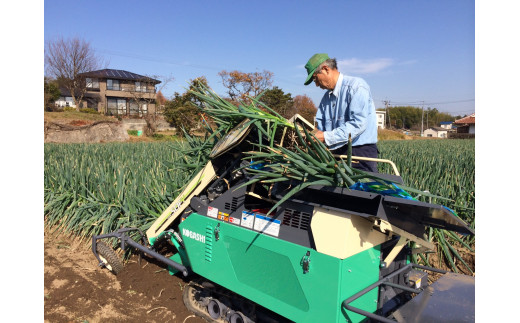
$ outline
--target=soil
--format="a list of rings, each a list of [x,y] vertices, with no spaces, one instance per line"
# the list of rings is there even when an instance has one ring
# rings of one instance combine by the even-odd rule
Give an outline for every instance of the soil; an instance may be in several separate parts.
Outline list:
[[[163,265],[159,265],[145,256],[141,258],[140,263],[137,255],[131,257],[125,264],[124,270],[116,276],[107,269],[98,267],[98,262],[90,248],[90,242],[77,240],[63,234],[51,233],[46,229],[44,236],[44,322],[80,322],[84,323],[107,322],[163,322],[198,323],[206,321],[190,312],[186,309],[182,300],[182,292],[188,281],[177,275],[172,276]]]

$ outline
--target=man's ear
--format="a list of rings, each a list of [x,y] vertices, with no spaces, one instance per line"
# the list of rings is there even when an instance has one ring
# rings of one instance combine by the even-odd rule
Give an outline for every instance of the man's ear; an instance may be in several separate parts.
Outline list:
[[[329,74],[330,70],[329,66],[325,65],[323,65],[321,69],[321,71],[325,73],[327,75]]]

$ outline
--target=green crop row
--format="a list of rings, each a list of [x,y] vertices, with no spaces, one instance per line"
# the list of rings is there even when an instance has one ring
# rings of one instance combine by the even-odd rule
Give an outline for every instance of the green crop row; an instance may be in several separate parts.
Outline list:
[[[44,196],[46,225],[84,237],[111,232],[125,226],[137,227],[146,230],[170,203],[191,175],[181,170],[172,169],[168,162],[178,160],[185,157],[165,143],[110,143],[106,144],[44,144]]]
[[[145,231],[172,201],[195,172],[200,168],[204,153],[193,139],[174,143],[118,143],[96,144],[45,144],[44,171],[44,214],[47,226],[88,238],[93,235],[108,233],[123,227],[137,227]],[[406,185],[453,200],[430,201],[450,208],[474,228],[475,216],[475,160],[474,153],[475,145],[473,140],[418,140],[408,141],[379,141],[380,158],[392,160],[396,165]],[[474,268],[473,264],[465,265],[460,254],[454,248],[461,247],[473,253],[474,238],[460,236],[440,230],[429,230],[430,238],[440,244],[438,258],[443,258],[450,268]],[[392,173],[388,165],[380,165],[380,172]],[[185,163],[181,168],[174,167],[177,162]],[[427,264],[428,256],[420,255]],[[184,149],[192,154],[180,152]],[[189,172],[187,165],[193,167]]]
[[[475,225],[475,141],[462,139],[456,140],[444,140],[382,141],[378,143],[380,158],[392,160],[396,165],[406,185],[422,190],[426,190],[433,194],[451,199],[450,201],[434,199],[430,202],[445,205],[455,211],[457,215],[474,229]],[[419,256],[423,263],[437,267],[446,267],[456,271],[461,270],[467,273],[474,273],[474,252],[475,236],[464,236],[444,230],[429,228],[428,233],[428,238],[437,244],[437,257],[433,261],[429,254]],[[380,165],[379,171],[390,172],[389,165]],[[430,203],[429,198],[419,197],[419,199]]]
[[[378,143],[380,158],[392,160],[396,165],[406,185],[422,190],[427,190],[433,194],[451,199],[453,202],[439,201],[432,201],[436,203],[443,204],[453,209],[466,221],[473,225],[474,221],[475,193],[475,140],[437,140],[383,141]],[[388,165],[380,165],[380,172],[390,172]]]
[[[175,170],[168,164],[187,157],[171,147],[182,144],[158,143],[114,143],[110,144],[72,144],[68,145],[46,144],[44,174],[45,201],[46,205],[55,194],[68,194],[85,198],[86,201],[92,201],[109,206],[111,210],[117,206],[125,214],[134,214],[139,213],[145,216],[157,216],[167,207],[183,184],[189,179],[185,171]],[[383,141],[379,143],[380,157],[394,161],[407,186],[415,187],[452,200],[452,202],[436,201],[453,209],[467,222],[474,224],[475,188],[475,171],[474,140],[425,140],[401,141]],[[387,165],[380,164],[380,172],[391,172]],[[46,211],[53,212],[53,208],[47,206]]]

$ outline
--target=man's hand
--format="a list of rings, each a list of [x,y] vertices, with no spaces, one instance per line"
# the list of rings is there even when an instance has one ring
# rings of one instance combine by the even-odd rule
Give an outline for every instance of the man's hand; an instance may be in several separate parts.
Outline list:
[[[318,130],[316,129],[314,133],[313,133],[316,138],[320,141],[324,143],[325,142],[324,138],[324,134],[323,131]]]

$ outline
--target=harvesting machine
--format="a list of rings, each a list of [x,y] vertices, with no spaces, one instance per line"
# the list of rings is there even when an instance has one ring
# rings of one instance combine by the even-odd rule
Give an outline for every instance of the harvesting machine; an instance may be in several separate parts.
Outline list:
[[[272,213],[268,212],[290,189],[291,184],[280,182],[267,187],[258,183],[245,185],[255,176],[243,155],[258,139],[258,134],[242,123],[217,142],[210,155],[210,160],[144,234],[140,229],[124,228],[112,233],[93,236],[92,250],[100,265],[116,273],[122,270],[122,263],[113,250],[100,239],[117,238],[123,250],[129,246],[149,255],[167,266],[171,274],[179,273],[191,279],[183,294],[184,305],[196,314],[212,322],[440,322],[474,321],[474,277],[448,272],[411,263],[412,254],[434,249],[435,245],[425,239],[425,227],[446,229],[465,235],[474,235],[473,230],[446,208],[441,205],[370,192],[327,186],[309,186],[283,202]],[[377,160],[392,164],[395,174],[376,174],[398,183],[403,182],[391,160]],[[431,272],[443,274],[433,283],[428,283]]]

